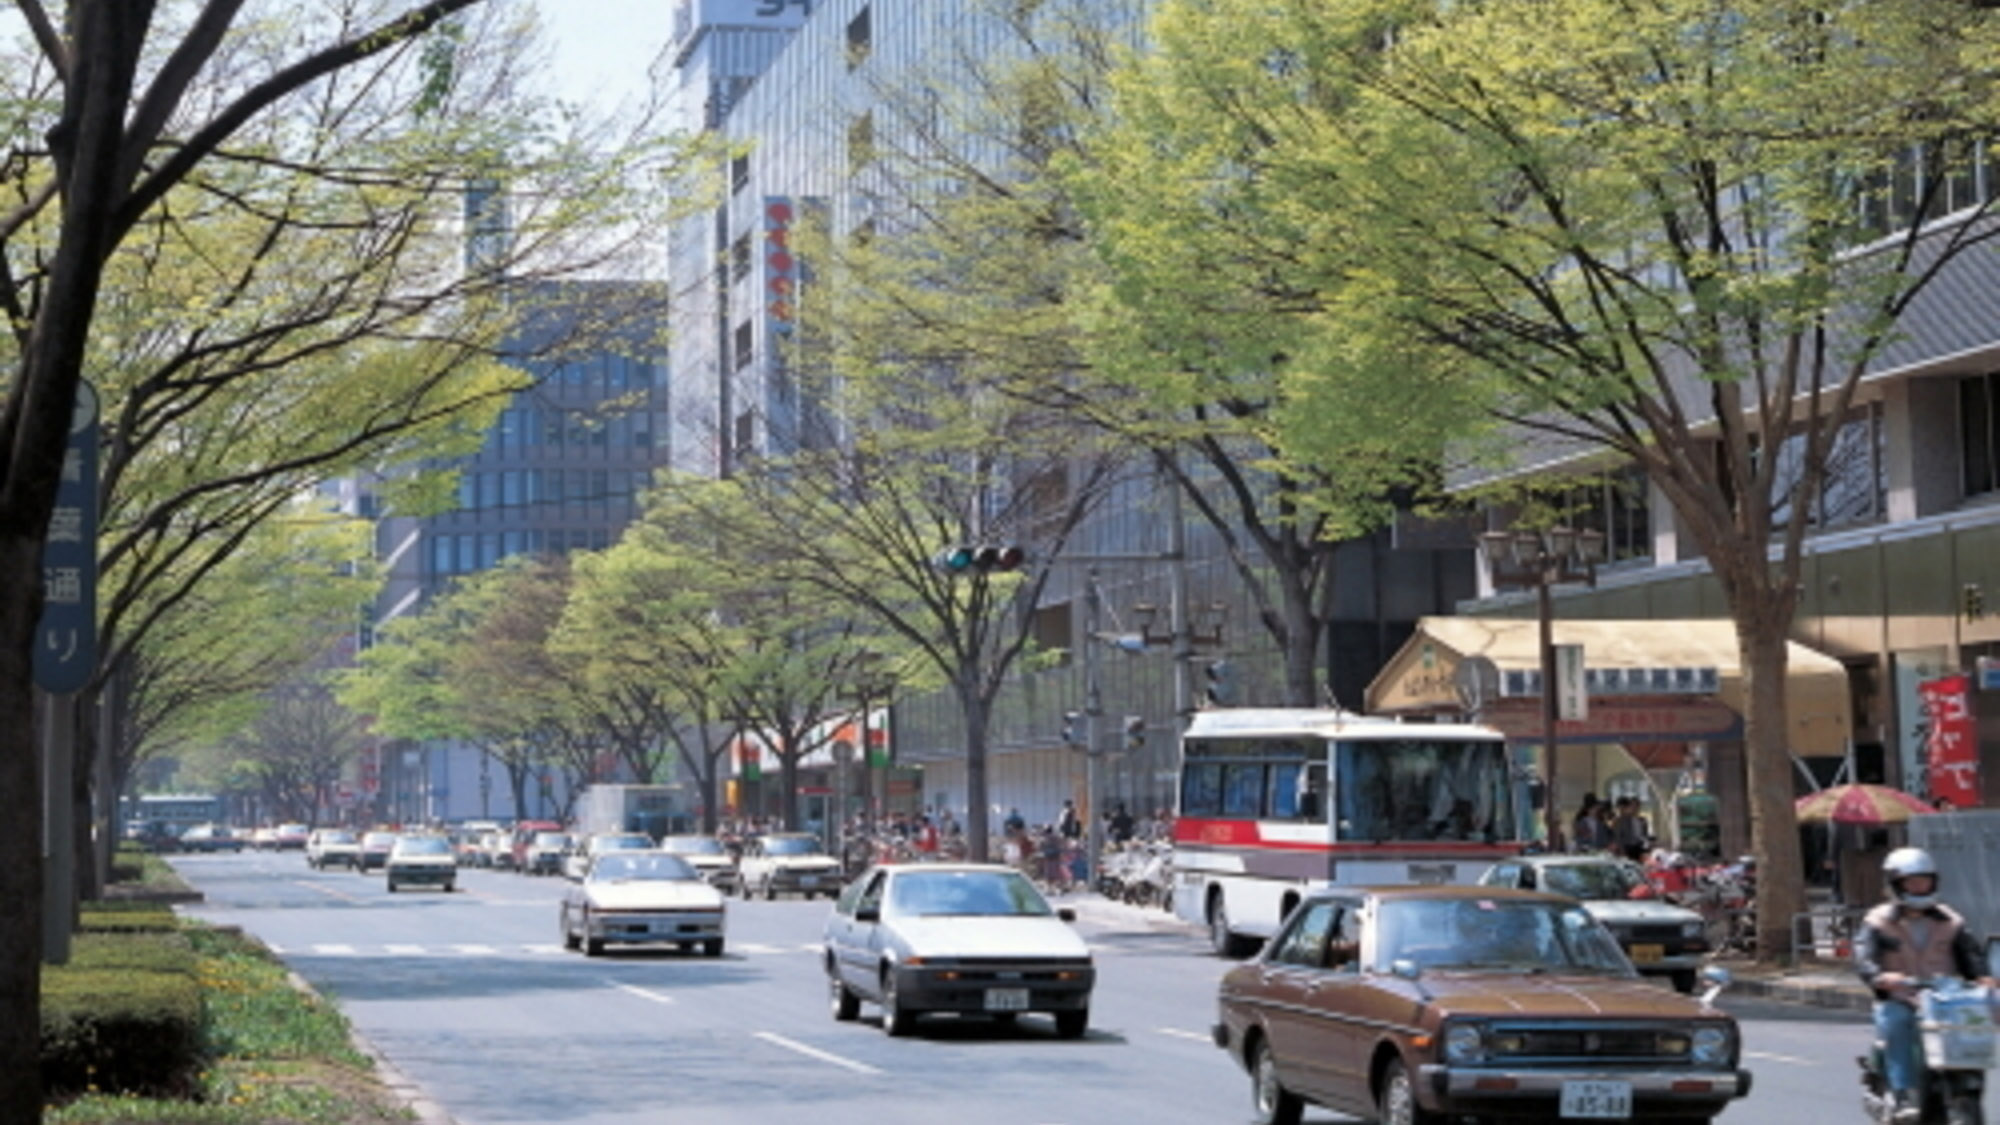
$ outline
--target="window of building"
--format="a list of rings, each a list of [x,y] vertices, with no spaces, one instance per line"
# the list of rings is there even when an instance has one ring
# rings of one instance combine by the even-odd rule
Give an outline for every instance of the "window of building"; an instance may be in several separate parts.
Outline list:
[[[753,357],[753,325],[746,320],[735,327],[733,343],[733,367],[740,370],[749,364]]]
[[[1996,424],[2000,422],[2000,372],[1959,380],[1959,410],[1964,492],[1967,497],[2000,492],[2000,436],[1996,434]]]
[[[746,231],[731,244],[729,255],[729,279],[732,284],[740,282],[749,275],[752,263],[751,235]]]
[[[750,179],[750,167],[748,153],[732,156],[730,163],[730,178],[732,194],[738,193],[748,186]]]
[[[518,506],[524,503],[522,472],[515,470],[501,472],[501,504],[510,507]]]
[[[1868,405],[1857,407],[1836,432],[1826,455],[1824,472],[1807,526],[1818,530],[1878,520],[1884,509],[1885,477],[1882,427],[1876,407]],[[1805,434],[1796,431],[1780,446],[1773,488],[1773,529],[1785,527],[1794,516],[1790,496],[1797,486],[1804,467]]]
[[[848,69],[853,70],[867,60],[872,50],[871,10],[865,6],[848,23],[846,33]]]

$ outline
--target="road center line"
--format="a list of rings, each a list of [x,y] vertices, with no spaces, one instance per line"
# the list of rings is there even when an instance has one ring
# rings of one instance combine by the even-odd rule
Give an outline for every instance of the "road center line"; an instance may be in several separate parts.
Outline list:
[[[1188,1031],[1183,1029],[1162,1027],[1155,1030],[1160,1034],[1205,1043],[1212,1043],[1211,1035]]]
[[[651,990],[613,980],[606,979],[606,983],[613,987],[651,1001],[663,1004],[672,1004],[676,1001],[672,996]]]
[[[771,1032],[756,1032],[754,1036],[773,1044],[858,1073],[878,1076],[885,1073],[880,1069],[833,1054],[789,1039]]]
[[[1744,1057],[1807,1066],[1815,1066],[1819,1064],[1813,1060],[1775,1053],[1746,1050],[1742,1052]]]

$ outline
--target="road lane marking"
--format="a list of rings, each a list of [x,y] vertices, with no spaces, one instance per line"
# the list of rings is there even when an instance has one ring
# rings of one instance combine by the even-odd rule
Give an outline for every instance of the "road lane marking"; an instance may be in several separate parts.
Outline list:
[[[457,944],[451,947],[461,954],[472,955],[498,955],[499,950],[489,945],[477,944]]]
[[[1176,1028],[1163,1028],[1155,1029],[1159,1034],[1200,1042],[1205,1044],[1212,1043],[1212,1037],[1207,1034],[1198,1033]]]
[[[385,947],[388,953],[395,955],[424,955],[427,948],[421,945],[399,944],[387,944]]]
[[[800,1043],[772,1032],[756,1032],[755,1036],[773,1044],[860,1074],[882,1076],[885,1072],[877,1068]]]
[[[339,943],[322,943],[311,946],[314,952],[323,955],[337,955],[350,956],[356,953],[355,947],[349,944]]]
[[[785,951],[783,947],[759,943],[734,943],[732,948],[739,953],[758,954],[771,954],[780,953]]]
[[[1820,1065],[1817,1061],[1798,1057],[1775,1053],[1746,1050],[1742,1052],[1744,1057],[1807,1066],[1815,1066]]]
[[[672,1004],[676,1002],[672,996],[644,988],[613,980],[607,978],[605,982],[615,988],[654,1002],[664,1004]]]
[[[539,955],[546,954],[560,954],[568,952],[562,945],[550,943],[552,944],[528,944],[522,946],[523,951],[529,954]]]
[[[359,903],[363,901],[362,897],[351,894],[340,888],[313,881],[301,880],[293,880],[294,884],[350,903]]]

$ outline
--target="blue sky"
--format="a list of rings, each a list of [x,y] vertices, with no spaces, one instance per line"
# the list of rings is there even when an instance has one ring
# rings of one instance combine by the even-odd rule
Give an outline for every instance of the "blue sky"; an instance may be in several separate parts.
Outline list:
[[[534,0],[547,31],[554,55],[556,93],[567,100],[591,100],[606,109],[614,108],[620,100],[637,98],[645,89],[646,71],[670,38],[674,6],[673,0]]]

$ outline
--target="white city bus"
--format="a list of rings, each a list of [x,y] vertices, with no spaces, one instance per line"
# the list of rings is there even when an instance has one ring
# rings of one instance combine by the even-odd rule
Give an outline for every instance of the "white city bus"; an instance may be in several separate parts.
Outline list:
[[[1174,828],[1175,913],[1207,928],[1217,953],[1242,957],[1269,935],[1309,887],[1326,884],[1470,883],[1492,863],[1521,852],[1528,837],[1516,809],[1527,807],[1500,731],[1478,726],[1414,723],[1331,710],[1232,709],[1199,712],[1184,735],[1178,813]]]

